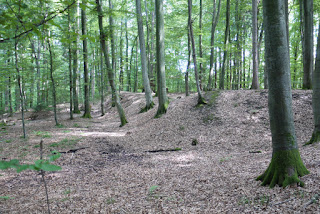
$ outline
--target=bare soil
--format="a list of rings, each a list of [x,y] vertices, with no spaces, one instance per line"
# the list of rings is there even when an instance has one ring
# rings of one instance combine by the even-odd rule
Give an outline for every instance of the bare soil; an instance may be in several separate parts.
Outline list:
[[[302,178],[306,187],[291,186],[286,188],[276,187],[272,189],[263,186],[255,178],[266,170],[271,159],[272,151],[267,102],[268,93],[264,90],[241,90],[237,91],[221,91],[215,101],[213,92],[205,94],[209,105],[196,106],[197,94],[186,97],[182,94],[169,94],[170,102],[167,113],[158,119],[154,119],[158,106],[145,113],[138,113],[145,105],[144,93],[121,92],[122,102],[129,124],[119,128],[120,122],[116,109],[111,107],[110,97],[105,101],[106,115],[101,116],[98,103],[92,106],[92,119],[85,119],[76,114],[74,120],[69,119],[68,104],[59,104],[59,122],[64,126],[59,128],[55,126],[53,113],[49,111],[38,113],[26,112],[28,140],[22,139],[21,115],[17,113],[12,117],[2,116],[7,125],[0,127],[0,155],[1,160],[20,159],[22,163],[30,163],[39,158],[39,142],[43,138],[46,157],[53,149],[63,153],[55,163],[63,168],[59,172],[45,172],[52,213],[239,213],[320,213],[320,202],[317,197],[320,193],[320,145],[302,146],[311,136],[313,130],[312,97],[311,91],[293,91],[293,106],[296,132],[301,156],[310,173]],[[18,174],[13,170],[0,171],[0,213],[46,213],[45,189],[39,173],[34,171],[25,171]]]

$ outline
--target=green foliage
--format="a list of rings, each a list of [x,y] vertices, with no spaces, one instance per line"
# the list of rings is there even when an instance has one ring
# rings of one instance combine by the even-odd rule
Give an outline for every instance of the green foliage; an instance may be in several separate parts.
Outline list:
[[[50,144],[49,147],[65,148],[69,148],[77,144],[80,139],[79,138],[71,139],[66,138],[58,142]]]
[[[7,200],[14,199],[14,197],[6,196],[0,196],[0,200]]]
[[[42,138],[51,138],[52,137],[50,133],[45,131],[34,131],[33,133],[37,136],[41,137]]]
[[[11,168],[12,168],[16,169],[17,173],[22,172],[20,171],[28,170],[28,169],[37,171],[41,170],[46,171],[56,171],[61,170],[61,167],[50,163],[58,159],[61,155],[61,154],[55,151],[53,151],[51,156],[47,157],[50,159],[46,160],[38,160],[34,161],[34,164],[21,164],[20,165],[19,160],[15,159],[8,161],[0,161],[0,168],[1,170],[5,170]]]

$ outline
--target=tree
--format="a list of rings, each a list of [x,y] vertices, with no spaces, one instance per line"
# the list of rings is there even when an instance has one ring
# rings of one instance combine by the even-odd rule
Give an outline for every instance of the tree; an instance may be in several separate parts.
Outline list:
[[[73,85],[72,68],[72,54],[71,41],[71,36],[70,34],[71,30],[70,15],[71,17],[70,11],[68,8],[68,29],[69,33],[68,38],[69,39],[68,44],[68,54],[69,72],[69,88],[70,106],[70,118],[72,121],[73,117]]]
[[[223,61],[222,68],[221,72],[219,76],[219,89],[224,89],[225,73],[226,62],[228,51],[227,52],[229,40],[230,26],[230,0],[227,0],[226,7],[226,26],[225,31],[224,48]]]
[[[188,24],[190,37],[192,49],[192,54],[193,58],[195,75],[197,88],[198,96],[198,105],[202,104],[206,104],[206,103],[202,95],[200,85],[199,74],[198,76],[197,65],[196,54],[194,37],[193,33],[192,22],[192,0],[188,0],[188,13],[189,15],[188,20]]]
[[[146,106],[143,110],[143,111],[147,111],[153,107],[154,105],[152,98],[152,92],[150,87],[149,76],[148,78],[147,59],[145,43],[143,27],[142,18],[141,6],[141,2],[140,0],[136,0],[136,9],[137,17],[138,29],[139,39],[140,49],[141,61],[141,65],[143,80],[144,87],[145,93],[146,102]]]
[[[290,65],[286,26],[285,11],[284,1],[280,0],[263,0],[265,35],[265,52],[266,68],[268,73],[269,89],[269,101],[268,99],[270,124],[272,136],[272,147],[273,149],[271,163],[265,172],[256,179],[262,181],[262,185],[269,185],[273,188],[276,184],[285,187],[291,184],[298,183],[301,187],[305,184],[297,177],[303,176],[309,173],[302,161],[299,152],[295,133],[292,109],[292,99],[290,79]]]
[[[167,109],[169,103],[166,91],[165,69],[165,62],[164,41],[164,23],[163,4],[163,0],[155,0],[156,2],[155,9],[156,7],[156,50],[157,72],[157,83],[158,89],[157,91],[159,103],[158,108],[156,115],[157,118],[162,116],[161,115],[165,113],[166,113]]]
[[[100,2],[99,0],[96,0],[98,16],[99,27],[100,35],[100,42],[102,51],[104,56],[106,67],[108,73],[108,77],[112,92],[113,96],[115,99],[115,104],[117,108],[119,115],[121,123],[121,127],[128,123],[123,109],[120,102],[120,98],[118,93],[116,89],[116,85],[114,80],[114,76],[113,72],[112,67],[110,64],[110,62],[108,54],[108,47],[106,43],[106,35],[103,28],[103,15]]]
[[[88,0],[83,0],[82,2],[83,6],[81,9],[81,24],[82,28],[83,44],[83,55],[84,75],[84,96],[85,100],[84,107],[84,113],[82,117],[85,118],[91,118],[90,110],[89,95],[89,87],[90,83],[89,83],[88,64],[88,55],[87,44],[87,40],[86,35],[87,37],[86,18],[86,1]]]
[[[209,78],[208,83],[207,90],[211,90],[212,88],[213,80],[212,82],[213,77],[214,67],[214,52],[215,34],[215,30],[218,23],[219,17],[220,16],[221,0],[219,0],[218,5],[218,10],[216,13],[216,1],[214,0],[213,3],[213,12],[212,17],[211,34],[210,53],[210,65]],[[216,70],[215,72],[217,72]]]
[[[79,42],[78,35],[78,27],[77,8],[77,3],[74,8],[73,6],[72,12],[73,18],[73,22],[72,31],[76,33],[77,34],[73,41],[73,48],[72,52],[73,64],[73,75],[72,73],[73,79],[72,83],[73,85],[73,113],[78,114],[80,114],[81,113],[79,109],[79,103],[77,87],[78,73],[78,40]]]
[[[303,89],[311,89],[311,77],[313,70],[313,40],[313,0],[303,0],[303,9],[304,17],[303,15],[304,22],[303,20],[304,28],[303,26],[304,31],[303,38],[303,62],[304,66],[303,85]]]
[[[311,144],[318,142],[320,142],[320,28],[317,28],[319,29],[317,44],[316,57],[315,69],[313,73],[313,88],[312,103],[314,119],[314,128],[312,136],[309,142],[306,143],[306,145]],[[319,22],[319,27],[320,27],[320,23]]]
[[[252,0],[252,52],[253,60],[252,58],[253,66],[253,76],[251,89],[259,89],[259,85],[258,70],[259,72],[258,65],[258,35],[257,37],[258,29],[258,19],[257,17],[258,13],[258,9],[257,0]]]

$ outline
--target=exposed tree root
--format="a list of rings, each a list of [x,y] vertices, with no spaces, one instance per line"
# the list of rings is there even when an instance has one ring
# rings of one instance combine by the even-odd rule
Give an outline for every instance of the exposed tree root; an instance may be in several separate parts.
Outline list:
[[[84,118],[90,118],[88,119],[92,118],[90,113],[86,113],[81,117]]]
[[[169,101],[168,101],[163,105],[161,106],[163,107],[159,107],[157,112],[155,116],[155,118],[159,118],[163,115],[161,114],[165,114],[167,110],[169,103]]]
[[[320,132],[318,131],[314,131],[310,140],[309,142],[308,140],[308,142],[304,144],[304,146],[320,142]]]
[[[310,173],[309,172],[304,165],[301,159],[298,149],[293,150],[279,151],[273,153],[272,159],[270,164],[266,171],[255,180],[261,180],[263,186],[268,185],[272,188],[277,184],[280,186],[285,187],[292,184],[297,184],[303,188],[304,184],[299,178]]]

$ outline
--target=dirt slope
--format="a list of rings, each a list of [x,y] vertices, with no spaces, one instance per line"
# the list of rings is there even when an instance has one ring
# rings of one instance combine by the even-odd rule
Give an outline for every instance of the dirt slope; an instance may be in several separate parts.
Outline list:
[[[92,113],[93,119],[83,119],[78,114],[73,121],[68,119],[68,105],[60,105],[59,120],[64,126],[60,128],[55,127],[52,112],[45,112],[35,119],[27,121],[28,140],[21,139],[21,122],[19,114],[7,119],[7,124],[0,133],[0,157],[4,160],[18,158],[27,163],[39,157],[39,151],[37,147],[42,137],[45,144],[45,153],[49,154],[50,150],[65,152],[79,148],[85,148],[72,153],[64,153],[55,163],[63,167],[62,171],[46,173],[52,213],[294,213],[320,213],[319,199],[309,203],[313,197],[320,194],[320,152],[319,144],[306,147],[301,146],[310,138],[313,127],[311,101],[311,91],[293,91],[293,104],[296,132],[302,159],[311,173],[302,178],[307,187],[272,188],[263,187],[254,179],[266,169],[271,158],[271,136],[269,128],[267,101],[267,91],[222,91],[213,104],[214,93],[205,94],[210,105],[196,107],[196,93],[187,98],[181,94],[171,94],[168,112],[159,119],[154,119],[157,107],[145,113],[139,114],[140,109],[145,105],[144,94],[137,93],[121,92],[122,101],[129,123],[121,129],[116,109],[110,107],[110,98],[106,101],[107,114],[100,117],[99,104],[93,106]],[[0,196],[7,196],[6,200],[0,197],[0,213],[45,213],[46,207],[44,190],[40,175],[35,172],[28,171],[17,174],[14,170],[0,171]],[[173,150],[178,148],[182,150],[176,151],[147,152],[157,150]],[[35,113],[27,112],[28,117]]]

